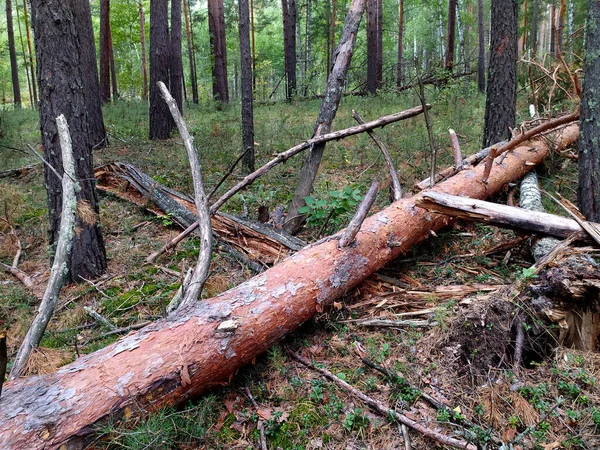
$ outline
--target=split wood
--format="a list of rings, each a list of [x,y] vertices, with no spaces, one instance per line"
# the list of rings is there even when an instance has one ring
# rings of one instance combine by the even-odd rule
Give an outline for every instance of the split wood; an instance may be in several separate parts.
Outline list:
[[[378,136],[371,130],[367,130],[367,133],[379,148],[385,160],[391,180],[394,196],[394,202],[402,198],[402,190],[395,167],[394,167],[392,159],[388,149]],[[360,124],[366,124],[362,118],[356,110],[352,110],[352,117]]]
[[[219,198],[210,208],[210,214],[214,214],[227,201],[234,195],[251,184],[278,164],[286,161],[291,157],[315,145],[368,131],[378,127],[382,127],[392,123],[410,118],[419,115],[425,110],[431,108],[431,105],[426,105],[413,108],[387,116],[383,116],[373,121],[360,125],[314,137],[283,152],[278,154],[270,161],[247,176]],[[194,222],[175,238],[173,239],[162,248],[147,258],[146,262],[152,262],[163,253],[174,248],[197,228],[198,223]]]
[[[486,164],[483,176],[483,182],[487,181],[491,172],[493,161],[499,156],[517,147],[523,143],[531,139],[537,135],[570,123],[579,119],[579,109],[574,112],[561,117],[549,120],[527,131],[523,132],[509,141],[503,144],[496,144],[492,146],[488,157],[485,162]]]
[[[181,115],[176,102],[171,95],[163,82],[159,81],[158,84],[162,95],[168,106],[182,138],[184,142],[188,157],[192,174],[194,191],[195,195],[194,199],[198,217],[198,222],[200,233],[200,245],[198,261],[190,280],[188,284],[183,288],[182,299],[179,307],[183,307],[197,301],[200,297],[204,283],[208,277],[212,250],[212,230],[208,206],[208,202],[204,190],[201,171],[201,167],[197,151],[193,143],[193,138],[188,131],[187,126]]]
[[[60,114],[56,121],[61,147],[63,168],[66,174],[62,177],[62,210],[58,241],[49,280],[40,305],[38,313],[34,319],[17,353],[9,379],[21,377],[32,349],[38,346],[55,309],[60,290],[63,285],[65,276],[67,272],[67,262],[71,253],[74,234],[76,207],[77,202],[75,192],[75,165],[73,157],[71,140],[67,122],[64,116]]]
[[[374,179],[367,193],[363,199],[357,211],[346,229],[343,233],[339,241],[338,248],[343,248],[349,246],[354,240],[375,200],[379,189],[379,183]]]
[[[578,221],[547,213],[529,210],[472,199],[432,191],[425,192],[415,201],[416,205],[427,210],[471,221],[491,224],[504,227],[526,230],[558,237],[565,238],[576,232],[584,230]],[[599,228],[600,224],[588,223]]]
[[[392,417],[401,423],[406,425],[416,431],[444,445],[450,446],[454,448],[469,450],[477,450],[476,446],[466,441],[454,438],[427,427],[390,408],[370,397],[334,375],[328,370],[314,366],[311,362],[290,350],[286,350],[287,354],[302,364],[309,368],[318,372],[335,383],[337,385],[353,396],[361,400],[374,410],[383,416],[388,417]]]

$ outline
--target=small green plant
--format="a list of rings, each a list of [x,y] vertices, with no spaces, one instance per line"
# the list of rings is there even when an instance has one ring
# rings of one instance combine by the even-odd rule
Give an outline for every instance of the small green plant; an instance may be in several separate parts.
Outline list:
[[[343,423],[344,428],[349,432],[360,432],[368,427],[369,423],[369,419],[364,415],[362,410],[356,408],[352,411],[347,413]]]
[[[445,423],[450,422],[451,418],[451,416],[450,412],[446,409],[441,409],[438,413],[437,417],[437,421],[441,423]]]
[[[523,268],[521,273],[519,277],[522,281],[529,281],[532,279],[537,277],[536,270],[535,268]]]
[[[311,196],[304,197],[306,205],[299,209],[299,213],[306,214],[308,225],[312,227],[321,227],[329,223],[338,227],[341,223],[341,219],[345,214],[353,212],[362,199],[359,189],[348,186],[341,191],[329,191],[327,199],[317,199]]]

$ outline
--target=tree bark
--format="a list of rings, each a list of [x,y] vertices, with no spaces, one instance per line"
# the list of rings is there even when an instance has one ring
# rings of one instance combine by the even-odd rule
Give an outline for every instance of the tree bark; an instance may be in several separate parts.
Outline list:
[[[447,39],[446,52],[445,67],[448,72],[452,74],[454,63],[455,35],[456,24],[456,20],[457,0],[449,0],[448,5],[448,26]]]
[[[167,105],[162,98],[157,84],[160,80],[166,84],[169,80],[169,60],[170,62],[168,19],[168,0],[151,0],[150,5],[150,91],[149,114],[149,139],[166,139],[170,137],[174,124]]]
[[[532,55],[534,58],[537,53],[538,47],[538,39],[539,17],[539,0],[532,0],[533,5],[532,6],[533,11],[532,14],[531,42]]]
[[[484,15],[484,11],[483,0],[477,0],[478,14],[478,89],[480,93],[484,93],[486,84],[485,77],[485,36]]]
[[[48,2],[41,0],[33,0],[31,3],[37,61],[40,98],[40,125],[45,158],[58,173],[63,172],[56,121],[57,116],[64,114],[69,125],[72,140],[76,175],[79,180],[80,189],[77,194],[78,214],[76,225],[78,229],[69,261],[69,273],[67,280],[95,279],[106,270],[106,255],[98,217],[99,210],[97,195],[93,178],[92,137],[93,112],[89,108],[90,103],[100,105],[99,92],[89,92],[92,77],[97,85],[98,81],[94,55],[85,52],[94,47],[91,31],[91,16],[83,14],[86,7],[89,14],[89,2]],[[54,173],[45,165],[44,176],[47,192],[51,242],[55,245],[58,240],[62,207],[62,189]],[[88,64],[93,57],[94,63],[93,70]]]
[[[314,137],[319,136],[329,132],[340,102],[344,83],[353,52],[358,28],[365,6],[365,0],[353,0],[347,15],[341,39],[336,51],[333,67],[329,75],[324,99],[321,104],[321,109],[315,126]],[[304,217],[298,213],[298,209],[304,205],[304,197],[309,195],[312,191],[314,182],[325,147],[323,143],[312,148],[303,163],[297,187],[288,212],[288,218],[287,231],[297,231],[304,221]]]
[[[377,86],[378,88],[382,86],[383,80],[383,37],[382,39],[383,33],[382,25],[383,15],[382,11],[383,9],[382,0],[377,0],[376,34],[377,49],[376,58],[376,68]],[[335,26],[335,20],[334,22],[334,28]]]
[[[198,104],[199,101],[198,92],[197,78],[195,69],[194,58],[194,50],[191,39],[190,24],[189,16],[188,11],[188,0],[183,0],[183,7],[185,22],[186,37],[189,63],[190,78],[192,89],[192,100],[194,104]]]
[[[284,39],[284,62],[287,81],[286,90],[286,99],[290,100],[295,96],[297,83],[296,70],[297,63],[296,54],[296,33],[297,21],[296,0],[282,0],[283,29]]]
[[[100,3],[100,81],[100,95],[103,103],[109,103],[111,99],[110,70],[110,0],[101,0]]]
[[[449,217],[435,216],[415,206],[413,197],[398,202],[365,220],[355,245],[338,250],[336,238],[306,248],[264,273],[214,298],[197,303],[138,331],[99,351],[82,357],[54,374],[6,383],[0,405],[0,447],[7,450],[27,448],[31,450],[81,444],[93,438],[92,429],[111,417],[135,413],[144,408],[153,410],[187,401],[227,378],[298,326],[311,318],[326,305],[345,293],[367,276],[430,235],[430,230],[438,230],[449,223]],[[507,182],[519,178],[532,167],[524,162],[539,163],[551,152],[546,141],[537,141],[517,149],[506,158],[502,167],[493,173],[487,183],[482,182],[483,167],[464,171],[436,187],[436,191],[482,198],[499,191]],[[577,127],[573,125],[556,138],[560,149],[577,139]],[[402,243],[398,246],[387,245],[391,240]]]
[[[378,46],[377,41],[377,12],[378,0],[367,0],[367,92],[373,95],[375,95],[377,91],[377,50]]]
[[[213,62],[212,68],[213,84],[213,98],[224,103],[228,103],[229,99],[227,69],[227,60],[225,34],[224,9],[223,0],[208,0],[208,11],[211,54]]]
[[[488,82],[486,100],[485,121],[483,139],[483,148],[510,137],[510,129],[515,128],[516,114],[516,90],[517,36],[517,0],[492,0],[491,21],[492,25],[488,74]]]
[[[16,108],[21,108],[21,98],[20,87],[16,54],[14,39],[13,17],[12,12],[12,0],[6,0],[6,11],[7,29],[8,39],[9,55],[11,70],[11,76],[13,91],[13,102]]]
[[[403,46],[404,24],[404,0],[399,0],[399,19],[398,32],[397,55],[398,53],[397,62],[397,88],[401,88],[404,83],[404,59]]]
[[[563,43],[563,37],[564,33],[565,21],[567,7],[566,0],[559,0],[560,2],[558,20],[556,33],[557,35],[557,48],[559,52],[564,52]]]
[[[600,22],[600,4],[594,0],[588,0],[588,24],[586,32],[583,91],[582,95],[580,120],[581,134],[579,142],[579,176],[578,201],[580,210],[589,221],[600,222],[600,149],[599,145],[600,139],[600,106],[598,99],[600,88],[600,60],[597,56],[597,52],[600,47],[600,30],[597,26]]]
[[[182,77],[183,73],[182,56],[182,8],[181,4],[182,0],[171,0],[171,16],[170,39],[170,49],[171,55],[169,71],[170,77],[170,92],[174,99],[180,112],[182,112],[183,101],[182,97],[183,91],[183,81]]]
[[[79,38],[79,61],[83,75],[82,83],[85,105],[87,112],[88,129],[93,149],[105,147],[108,143],[106,130],[104,126],[98,74],[98,69],[90,6],[89,2],[72,0],[68,0],[73,12],[75,30]],[[63,111],[58,111],[54,117],[58,116]],[[40,102],[42,96],[40,86]],[[68,121],[70,117],[65,114]]]
[[[469,69],[466,58],[466,53],[465,34],[464,25],[461,14],[462,4],[460,0],[457,0],[456,11],[456,17],[458,32],[459,42],[460,64],[462,72],[468,72]]]
[[[247,152],[243,162],[243,168],[246,173],[250,173],[254,171],[255,165],[254,140],[253,94],[253,78],[249,31],[249,9],[248,0],[241,0],[239,3],[239,32],[240,54],[241,76],[242,106],[242,152]]]
[[[111,78],[112,96],[112,100],[117,101],[119,97],[116,70],[113,45],[112,38],[112,30],[110,26],[110,21],[109,24],[109,55]]]

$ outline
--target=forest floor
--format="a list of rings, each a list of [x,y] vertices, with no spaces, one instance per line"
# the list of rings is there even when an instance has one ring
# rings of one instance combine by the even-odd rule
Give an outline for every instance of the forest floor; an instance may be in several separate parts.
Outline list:
[[[286,356],[285,347],[300,352],[364,392],[439,431],[485,442],[516,440],[514,448],[600,448],[600,355],[562,348],[552,341],[553,329],[532,319],[524,325],[539,329],[539,351],[524,356],[523,367],[513,367],[500,356],[514,320],[514,308],[507,302],[499,304],[492,290],[528,280],[532,262],[527,241],[514,232],[476,224],[458,222],[379,271],[233,377],[227,385],[180,408],[111,423],[98,430],[97,449],[244,449],[261,448],[257,422],[262,423],[269,449],[405,449],[403,434],[397,423],[380,416],[319,375]],[[85,313],[84,306],[92,307],[120,328],[164,317],[166,306],[180,285],[185,271],[196,263],[198,241],[191,238],[150,266],[143,259],[181,231],[166,217],[157,218],[149,212],[110,195],[101,195],[101,222],[110,266],[103,278],[63,288],[56,313],[28,373],[45,373],[119,339]],[[31,292],[10,275],[0,272],[0,324],[8,330],[9,353],[13,354],[28,327],[48,277],[47,210],[42,167],[38,165],[18,178],[0,178],[0,261],[10,264],[17,249],[8,224],[13,226],[24,250],[19,267],[34,278],[36,285]],[[186,155],[178,137],[165,141],[147,141],[147,106],[133,102],[119,102],[104,109],[106,126],[111,135],[110,146],[95,153],[95,165],[116,161],[131,162],[163,184],[189,195],[192,184]],[[389,204],[384,160],[364,134],[328,144],[314,196],[328,203],[355,190],[364,195],[373,177],[385,182],[375,208]],[[240,153],[239,107],[190,106],[184,112],[199,151],[207,190],[214,186]],[[440,148],[440,168],[450,164],[452,154],[447,129],[455,128],[466,156],[479,150],[485,101],[470,84],[457,83],[442,91],[429,90],[435,139]],[[297,102],[257,106],[255,110],[257,165],[311,136],[320,101]],[[427,133],[422,116],[375,130],[391,151],[405,191],[428,174],[429,158]],[[226,205],[224,210],[256,220],[259,206],[288,205],[302,156],[280,165]],[[0,171],[36,163],[24,144],[37,145],[39,133],[35,111],[0,111]],[[345,97],[335,120],[335,130],[353,125],[352,108],[369,121],[419,104],[415,95],[409,92],[399,96],[385,93],[375,98]],[[214,251],[210,275],[202,295],[209,298],[252,277],[253,273],[224,252]],[[554,155],[538,172],[545,188],[574,200],[577,178],[577,162]],[[366,328],[357,325],[358,318],[421,319],[420,326]],[[315,209],[301,238],[307,241],[315,240],[325,218]],[[354,211],[343,207],[322,232],[329,235],[346,225]],[[411,431],[412,449],[440,448],[433,442]],[[389,377],[365,365],[358,354],[394,373]],[[424,402],[420,392],[434,397],[449,408],[439,410]],[[257,409],[247,395],[248,388],[258,404]],[[240,178],[239,168],[226,184]],[[505,203],[507,192],[493,200]],[[548,211],[558,212],[550,201]]]

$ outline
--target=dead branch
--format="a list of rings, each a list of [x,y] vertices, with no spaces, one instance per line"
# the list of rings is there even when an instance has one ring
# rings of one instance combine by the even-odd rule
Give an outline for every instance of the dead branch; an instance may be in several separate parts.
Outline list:
[[[267,450],[267,443],[263,425],[261,420],[259,418],[257,425],[257,427],[260,433],[261,449],[262,450]],[[246,393],[252,404],[256,411],[257,409],[258,411],[258,405],[256,401],[252,395],[249,387],[247,385],[246,388]]]
[[[385,160],[391,180],[394,194],[394,202],[402,198],[402,189],[399,181],[398,176],[393,164],[389,151],[385,145],[373,131],[367,129],[367,133],[379,148]],[[360,125],[365,123],[359,113],[352,109],[352,116]]]
[[[454,167],[459,171],[463,169],[463,159],[459,141],[455,131],[450,128],[449,133],[453,150],[454,161],[455,161]]]
[[[28,288],[33,287],[33,281],[29,275],[16,267],[13,267],[6,264],[0,262],[0,267],[15,277],[20,281]]]
[[[437,161],[437,151],[430,122],[428,112],[426,107],[425,109],[426,102],[423,81],[419,73],[417,73],[418,82],[419,90],[419,98],[423,107],[423,109],[428,136],[429,145],[431,153],[430,172],[430,182],[429,187],[432,189],[435,184],[435,177]]]
[[[9,379],[14,379],[21,376],[32,349],[38,346],[53,314],[64,279],[67,272],[67,261],[72,249],[75,223],[76,198],[75,193],[75,172],[71,141],[67,122],[64,116],[60,115],[56,120],[57,127],[61,145],[63,166],[66,175],[62,177],[62,209],[60,229],[56,250],[49,280],[40,305],[38,313],[34,319],[19,349],[10,374]]]
[[[331,373],[330,371],[315,366],[307,360],[299,355],[287,349],[288,355],[305,366],[321,374],[332,381],[337,385],[353,396],[361,400],[378,413],[385,417],[391,416],[399,422],[428,437],[444,445],[466,450],[477,450],[476,446],[466,441],[454,438],[427,427],[388,407],[360,391]]]
[[[387,116],[381,117],[373,121],[364,124],[333,132],[314,137],[283,152],[276,155],[276,157],[263,166],[247,176],[228,191],[211,206],[211,214],[216,211],[228,200],[238,192],[251,184],[258,178],[278,164],[286,161],[291,157],[304,150],[316,145],[354,135],[399,121],[407,119],[421,114],[425,110],[431,108],[431,105],[424,105]]]
[[[569,237],[572,233],[582,231],[581,226],[574,220],[552,214],[540,212],[463,197],[459,197],[439,192],[425,192],[414,202],[420,207],[430,211],[455,217],[470,221],[487,223],[515,229],[526,230],[562,238]]]
[[[161,93],[169,108],[186,148],[192,174],[195,197],[195,204],[199,227],[200,235],[200,247],[198,261],[188,285],[184,286],[180,307],[187,305],[198,300],[202,291],[202,288],[208,276],[211,258],[212,248],[212,230],[208,202],[204,190],[201,171],[201,167],[197,151],[193,143],[193,138],[190,134],[175,101],[162,81],[158,82]]]
[[[113,331],[117,330],[117,327],[107,319],[92,308],[87,306],[84,306],[83,308],[89,316],[106,327],[110,330]]]
[[[338,248],[346,247],[353,242],[377,196],[379,185],[379,183],[374,179],[367,193],[363,199],[350,223],[342,235],[339,241]]]
[[[229,170],[225,173],[219,181],[214,187],[208,196],[208,200],[210,200],[212,196],[213,196],[218,189],[224,182],[233,172],[241,160],[246,156],[250,149],[248,147],[245,151],[240,154],[236,160],[231,166]]]
[[[364,319],[353,322],[354,325],[373,328],[402,328],[406,327],[413,328],[426,328],[434,326],[438,323],[427,320],[392,320],[372,318],[370,319]]]

